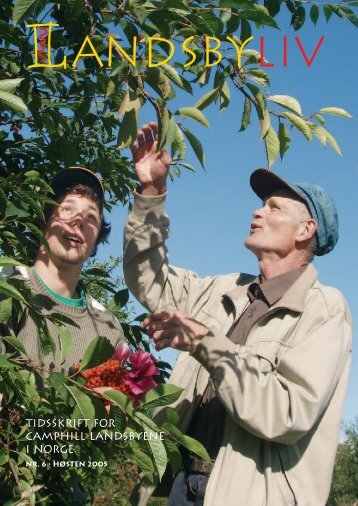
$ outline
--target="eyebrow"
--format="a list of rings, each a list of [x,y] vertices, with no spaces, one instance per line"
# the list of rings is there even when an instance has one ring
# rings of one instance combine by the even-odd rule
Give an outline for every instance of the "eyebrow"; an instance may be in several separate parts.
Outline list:
[[[283,209],[287,209],[288,207],[286,203],[278,201],[276,200],[281,197],[273,195],[268,197],[263,200],[264,206],[268,201],[272,201],[274,203],[279,203],[280,205]],[[285,198],[284,196],[283,198]]]

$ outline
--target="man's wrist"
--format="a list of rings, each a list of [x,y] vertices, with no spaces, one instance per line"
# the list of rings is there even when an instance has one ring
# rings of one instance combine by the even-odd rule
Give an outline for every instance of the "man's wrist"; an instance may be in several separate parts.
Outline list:
[[[140,193],[144,196],[157,196],[166,193],[166,186],[165,182],[161,184],[141,184],[141,189]]]

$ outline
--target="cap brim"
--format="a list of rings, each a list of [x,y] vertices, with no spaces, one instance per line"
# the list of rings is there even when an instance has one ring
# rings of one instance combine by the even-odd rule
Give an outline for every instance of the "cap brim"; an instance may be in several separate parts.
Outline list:
[[[282,189],[294,194],[301,201],[305,202],[304,196],[300,194],[294,186],[292,186],[278,176],[272,172],[263,168],[261,168],[256,170],[251,174],[250,179],[250,185],[253,190],[261,200],[263,200],[274,193],[274,192]]]
[[[104,189],[102,184],[99,178],[91,171],[83,167],[72,167],[63,169],[56,174],[52,179],[50,184],[56,194],[61,188],[67,185],[71,186],[75,184],[84,184],[89,186],[94,189],[98,196],[100,200],[103,210],[104,204]]]

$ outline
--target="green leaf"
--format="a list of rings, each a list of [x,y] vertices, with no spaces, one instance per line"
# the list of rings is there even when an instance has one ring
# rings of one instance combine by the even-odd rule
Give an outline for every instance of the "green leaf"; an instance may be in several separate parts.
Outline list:
[[[302,5],[298,5],[298,6],[293,14],[291,21],[291,25],[293,26],[294,30],[298,31],[303,25],[305,22],[305,17],[306,13],[305,9]]]
[[[285,125],[283,125],[285,124],[280,122],[278,131],[278,135],[280,143],[280,156],[281,160],[282,160],[285,153],[289,148],[290,144],[290,136],[289,131]]]
[[[213,102],[215,101],[218,96],[220,88],[214,88],[206,93],[198,100],[194,106],[196,108],[200,110],[202,110],[207,107]]]
[[[2,91],[0,91],[0,104],[14,111],[15,113],[20,114],[27,110],[27,106],[26,105],[21,98],[9,93]]]
[[[175,140],[177,133],[177,125],[175,120],[174,117],[171,117],[169,121],[168,129],[166,137],[166,146],[170,146]]]
[[[204,446],[198,441],[188,436],[183,436],[183,444],[190,452],[195,454],[199,456],[201,458],[207,461],[210,461],[210,458]]]
[[[230,89],[226,80],[224,79],[220,87],[220,111],[225,110],[229,104],[231,95],[230,90]]]
[[[32,9],[36,6],[37,0],[16,0],[16,2],[13,9],[13,21],[14,25],[15,25],[22,21],[26,16],[31,14]]]
[[[79,156],[79,154],[74,144],[67,137],[63,136],[59,141],[59,148],[66,166],[71,166],[78,162]]]
[[[3,449],[1,449],[0,452],[0,466],[1,466],[5,465],[8,462],[9,458],[9,454]],[[16,502],[18,502],[17,500]]]
[[[117,149],[123,149],[132,145],[136,139],[138,130],[138,114],[136,110],[131,110],[126,112],[122,121],[119,132],[117,140]]]
[[[324,146],[326,146],[327,140],[326,132],[327,132],[325,128],[312,122],[308,122],[308,124],[313,133],[321,143]]]
[[[261,56],[260,52],[257,51],[252,49],[244,49],[241,54],[242,58],[246,58],[243,64],[243,66],[254,63],[260,63],[261,61]],[[267,59],[263,58],[265,63],[269,63]]]
[[[243,8],[241,9],[248,8],[252,8],[253,4],[248,0],[220,0],[219,5],[220,8],[233,8],[238,9]]]
[[[14,79],[8,79],[0,80],[0,91],[6,92],[9,93],[13,93],[20,84],[24,79],[25,78],[18,78]]]
[[[352,118],[352,116],[345,110],[341,108],[333,107],[326,107],[319,110],[319,113],[324,114],[329,114],[341,116],[348,118]]]
[[[179,87],[183,89],[184,89],[184,84],[182,79],[177,70],[173,67],[166,63],[165,64],[161,64],[161,68],[169,78],[172,81]]]
[[[80,325],[74,321],[74,320],[67,316],[61,313],[52,313],[48,316],[50,320],[57,324],[67,324],[71,326],[73,326],[80,329]]]
[[[338,145],[335,139],[332,134],[330,134],[327,130],[326,132],[326,137],[328,142],[335,151],[341,156],[342,156],[342,154]]]
[[[319,17],[319,7],[317,4],[313,4],[311,7],[310,12],[310,17],[314,25],[316,25],[317,22]]]
[[[200,13],[200,18],[204,20],[205,23],[209,26],[211,31],[214,36],[218,37],[222,34],[224,27],[224,25],[220,18],[216,16],[213,12],[201,10]]]
[[[180,469],[182,465],[182,457],[180,452],[177,447],[171,440],[165,438],[164,443],[164,444],[172,471],[172,476],[174,477]]]
[[[133,457],[137,463],[140,469],[143,471],[150,481],[153,481],[154,470],[154,466],[152,461],[150,457],[145,453],[141,450],[137,444],[132,443],[131,447],[132,449]]]
[[[157,112],[158,126],[158,150],[161,151],[166,144],[166,139],[169,127],[170,117],[168,108],[166,107],[166,103],[160,99],[157,99],[156,102],[158,106]]]
[[[87,348],[81,362],[81,370],[91,368],[96,366],[105,362],[113,356],[114,352],[114,348],[106,337],[99,336],[93,340]]]
[[[262,6],[256,5],[254,10],[248,9],[240,12],[240,18],[246,20],[250,20],[260,24],[272,27],[278,29],[279,27],[275,21],[268,13],[267,9]],[[253,9],[254,4],[250,5]]]
[[[120,432],[124,432],[127,423],[126,416],[123,410],[112,404],[110,408],[109,418],[114,420],[114,430]],[[103,407],[103,403],[101,402],[101,403]]]
[[[175,440],[181,444],[191,452],[195,454],[210,463],[210,458],[206,450],[202,444],[192,438],[188,436],[183,435],[179,429],[175,426],[166,422],[160,427],[164,430],[170,434]]]
[[[159,477],[160,480],[164,474],[167,464],[167,454],[163,442],[160,438],[159,427],[157,432],[157,430],[152,428],[153,426],[156,427],[153,423],[151,419],[147,417],[143,412],[137,411],[135,414],[135,419],[140,421],[142,427],[144,431],[148,432],[148,438],[147,442],[150,448]]]
[[[0,293],[2,293],[8,296],[25,303],[25,299],[17,289],[8,283],[4,280],[0,280]]]
[[[247,86],[254,95],[256,100],[255,108],[260,122],[261,136],[260,134],[262,140],[270,127],[270,118],[269,114],[267,110],[266,103],[265,99],[261,91],[255,86],[247,82]]]
[[[141,107],[141,102],[137,95],[134,92],[127,89],[124,98],[116,115],[116,119],[128,112],[133,111],[138,111]]]
[[[12,347],[16,349],[25,355],[27,355],[26,351],[23,345],[20,340],[13,336],[2,336],[2,339],[9,343]],[[0,305],[1,307],[1,302]]]
[[[102,394],[104,398],[108,399],[109,400],[128,415],[132,415],[133,411],[132,405],[130,401],[123,393],[116,390],[108,390]]]
[[[245,19],[241,19],[240,22],[241,25],[240,38],[243,42],[251,37],[251,27],[250,23],[246,20]]]
[[[264,139],[265,143],[268,165],[269,169],[274,163],[275,162],[280,150],[280,142],[278,137],[274,129],[270,126],[270,127],[267,132]]]
[[[273,17],[277,15],[279,13],[281,5],[281,0],[266,0],[265,3],[265,7],[267,7],[269,14]]]
[[[116,305],[117,306],[122,307],[126,305],[129,299],[129,291],[126,287],[125,289],[122,289],[116,292],[113,298]]]
[[[250,123],[251,113],[251,104],[250,100],[246,97],[245,99],[243,112],[241,125],[240,132],[245,130]]]
[[[94,424],[95,413],[95,409],[93,405],[89,396],[79,390],[77,387],[65,385],[68,390],[74,399],[79,410],[80,410],[81,414],[84,419],[88,419],[87,424],[90,431]]]
[[[68,328],[62,325],[59,329],[59,336],[61,352],[61,365],[65,360],[71,352],[72,350],[73,342],[73,338]]]
[[[10,298],[3,299],[5,300],[0,301],[0,323],[6,321],[7,321],[11,314],[12,308],[12,299]]]
[[[326,123],[323,117],[319,114],[314,114],[313,116],[320,124],[324,126]]]
[[[166,408],[165,409],[165,415],[166,421],[174,425],[177,425],[180,419],[178,413],[172,408],[168,407]]]
[[[328,22],[331,17],[333,12],[329,5],[328,4],[324,4],[323,7],[324,14],[326,19],[326,22]]]
[[[167,384],[163,385],[159,385],[155,388],[150,390],[143,398],[141,404],[141,408],[150,409],[160,406],[164,406],[172,403],[176,401],[180,396],[183,391],[183,389],[171,384]]]
[[[0,256],[0,267],[8,267],[19,266],[23,266],[25,265],[21,263],[13,258],[4,256]]]
[[[205,86],[208,82],[210,78],[211,72],[211,68],[209,67],[210,68],[206,68],[198,75],[200,76],[198,80],[199,85],[201,86]]]
[[[186,149],[185,141],[183,133],[180,127],[176,124],[176,132],[171,151],[172,158],[174,158],[175,153],[178,152],[179,154],[180,159],[182,159],[185,157]]]
[[[146,81],[162,98],[167,99],[172,89],[170,82],[168,77],[157,68],[148,68],[147,72]]]
[[[191,132],[187,129],[183,127],[183,131],[191,146],[195,154],[203,168],[204,168],[205,158],[205,156],[202,145],[198,138]]]
[[[272,95],[267,98],[267,100],[271,101],[297,114],[297,115],[302,116],[301,106],[300,105],[298,101],[293,97],[285,95]]]
[[[11,362],[6,357],[11,355],[0,355],[0,368],[6,368],[10,369],[15,368],[15,364]]]
[[[339,10],[342,12],[344,12],[348,20],[356,27],[358,27],[358,18],[352,10],[347,7],[341,5]],[[358,6],[351,3],[349,4],[352,6]]]
[[[208,121],[202,112],[198,109],[194,107],[183,107],[179,109],[178,109],[175,114],[193,119],[198,122],[207,127],[209,127],[209,123]]]
[[[292,113],[286,112],[282,113],[300,132],[310,141],[312,137],[312,134],[306,120]]]

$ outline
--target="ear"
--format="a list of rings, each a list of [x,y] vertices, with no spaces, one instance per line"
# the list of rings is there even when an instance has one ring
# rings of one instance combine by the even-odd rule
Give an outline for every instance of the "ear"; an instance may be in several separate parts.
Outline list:
[[[296,242],[301,244],[308,241],[313,237],[316,232],[317,228],[317,222],[312,218],[300,223],[296,237]]]

